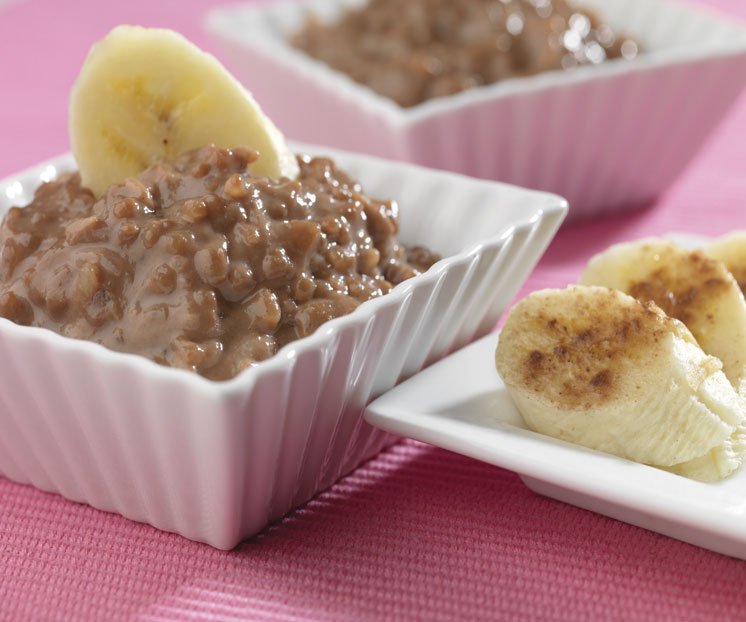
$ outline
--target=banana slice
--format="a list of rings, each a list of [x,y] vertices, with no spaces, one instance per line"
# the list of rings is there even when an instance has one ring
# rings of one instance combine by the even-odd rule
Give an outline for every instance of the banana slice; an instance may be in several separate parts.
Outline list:
[[[158,160],[172,158],[185,151],[212,143],[222,147],[246,146],[258,150],[261,157],[249,168],[254,175],[295,178],[298,174],[297,162],[280,132],[263,113],[251,95],[214,57],[202,51],[179,34],[165,29],[149,29],[133,26],[119,26],[92,47],[70,94],[69,127],[71,147],[81,172],[83,183],[100,196],[110,185],[137,174]]]
[[[671,467],[663,467],[669,471],[693,479],[705,482],[712,482],[719,481],[736,471],[742,465],[746,449],[746,428],[741,424],[736,429],[729,439],[703,456]]]
[[[708,257],[700,250],[685,250],[670,241],[652,238],[636,242],[616,245],[592,258],[580,280],[581,284],[605,286],[620,290],[644,302],[653,301],[670,316],[680,320],[687,326],[705,352],[720,359],[726,375],[740,394],[746,396],[746,301],[736,281],[723,263]]]
[[[687,328],[680,321],[667,317],[655,304],[644,304],[622,292],[600,287],[572,286],[564,290],[544,290],[530,295],[513,308],[501,333],[496,355],[496,366],[527,425],[535,431],[643,463],[668,467],[698,458],[727,442],[742,419],[741,400],[721,370],[721,362],[702,351]]]
[[[717,239],[704,247],[702,249],[706,255],[722,262],[734,277],[743,293],[746,293],[746,231],[736,231]]]

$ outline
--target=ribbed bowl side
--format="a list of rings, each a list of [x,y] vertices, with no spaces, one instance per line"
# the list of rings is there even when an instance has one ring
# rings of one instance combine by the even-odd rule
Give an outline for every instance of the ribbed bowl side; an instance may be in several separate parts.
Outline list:
[[[130,367],[128,357],[119,363],[100,364],[96,357],[59,339],[47,340],[16,330],[0,330],[0,350],[6,360],[14,362],[2,368],[6,390],[0,391],[0,426],[3,432],[0,448],[0,472],[13,479],[112,512],[218,546],[225,544],[223,534],[230,522],[232,495],[235,489],[224,461],[226,422],[219,409],[220,402],[201,391],[194,392],[175,375],[153,379],[140,367]]]
[[[701,61],[691,65],[672,67],[658,75],[649,74],[636,80],[628,80],[629,87],[620,109],[623,113],[615,127],[609,126],[611,156],[596,168],[591,165],[592,155],[586,155],[588,164],[585,174],[579,172],[571,180],[573,185],[567,189],[574,197],[586,193],[578,211],[587,216],[600,214],[606,204],[615,211],[630,205],[643,205],[653,199],[673,181],[695,155],[707,137],[742,90],[744,82],[733,79],[733,75],[746,75],[746,58]],[[614,202],[610,197],[625,197],[624,201]]]
[[[253,393],[243,403],[248,423],[241,431],[246,436],[243,497],[242,537],[249,536],[330,485],[392,441],[391,437],[369,426],[361,416],[366,403],[453,348],[458,347],[491,328],[522,282],[522,276],[537,262],[540,250],[553,234],[558,223],[549,218],[539,218],[518,227],[439,272],[438,278],[410,286],[402,303],[383,303],[369,320],[338,329],[322,350],[305,353],[291,359],[283,374],[273,371],[258,375]]]
[[[522,93],[441,113],[408,128],[408,160],[425,165],[557,193],[567,198],[571,206],[569,218],[587,217],[645,205],[651,201],[682,171],[743,88],[743,80],[734,80],[732,76],[746,73],[746,58],[720,58],[664,67],[655,71],[626,73],[551,89]]]
[[[643,45],[643,53],[665,49],[682,48],[688,51],[703,43],[718,43],[744,35],[738,22],[700,5],[672,0],[572,0],[571,4],[575,4],[592,9],[602,16],[620,32],[632,34]]]
[[[714,18],[701,10],[665,2],[593,0],[589,3],[621,31],[632,33],[642,41],[642,59],[647,53],[689,54],[672,63],[624,71],[620,60],[613,64],[620,70],[610,74],[599,71],[595,78],[508,93],[472,102],[428,116],[407,128],[406,159],[424,165],[557,193],[567,198],[571,206],[568,218],[589,217],[648,204],[674,180],[692,158],[746,84],[746,57],[743,53],[715,54],[698,58],[691,52],[701,45],[710,45],[745,35],[733,24]]]
[[[366,356],[366,347],[384,341],[390,317],[398,312],[392,305],[365,323],[348,325],[339,330],[322,348],[291,357],[283,368],[266,371],[259,369],[253,391],[236,397],[227,410],[241,413],[240,417],[234,416],[231,434],[237,471],[243,475],[235,482],[234,498],[240,499],[239,532],[235,533],[235,543],[259,531],[270,521],[280,517],[338,479],[342,475],[379,451],[392,437],[361,423],[361,413],[367,401],[367,392],[363,389],[370,380],[366,372],[375,353]],[[352,443],[360,448],[349,463],[345,461],[345,453]]]

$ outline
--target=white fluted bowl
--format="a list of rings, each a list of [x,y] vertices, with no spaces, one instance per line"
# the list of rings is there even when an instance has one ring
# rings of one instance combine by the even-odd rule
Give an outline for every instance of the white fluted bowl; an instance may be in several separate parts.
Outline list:
[[[427,245],[445,257],[424,274],[398,285],[386,296],[365,303],[349,315],[327,322],[312,335],[288,345],[272,358],[226,382],[213,382],[188,372],[162,367],[140,356],[118,353],[93,343],[65,338],[45,329],[22,327],[0,317],[0,355],[2,362],[0,402],[0,475],[221,548],[230,548],[322,490],[393,441],[393,437],[364,423],[362,412],[367,403],[428,364],[490,330],[538,260],[566,213],[566,202],[560,197],[374,159],[325,150],[373,196],[397,199],[400,207],[402,241]],[[0,216],[11,206],[28,204],[40,180],[48,181],[75,165],[66,155],[0,182]]]
[[[619,31],[630,33],[642,42],[643,52],[633,61],[618,60],[570,71],[554,71],[477,88],[405,109],[287,44],[288,35],[300,29],[311,12],[331,21],[347,6],[361,4],[361,0],[312,0],[307,2],[233,6],[212,11],[207,17],[207,29],[219,40],[231,67],[285,133],[295,139],[332,146],[558,193],[569,200],[571,218],[599,215],[648,204],[683,170],[746,84],[746,29],[707,11],[668,0],[582,0],[578,3],[594,9]]]

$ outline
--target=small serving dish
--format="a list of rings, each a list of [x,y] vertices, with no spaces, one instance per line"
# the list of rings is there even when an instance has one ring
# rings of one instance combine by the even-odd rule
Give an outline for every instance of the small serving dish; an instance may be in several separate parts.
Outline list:
[[[285,346],[277,355],[225,382],[213,382],[191,373],[160,366],[143,357],[114,352],[92,342],[68,339],[45,329],[22,327],[0,317],[0,352],[3,381],[0,393],[0,475],[227,550],[327,487],[396,438],[363,422],[362,413],[367,403],[428,364],[490,331],[545,249],[566,213],[566,201],[556,196],[367,157],[297,145],[297,151],[328,154],[373,196],[396,199],[400,206],[401,238],[405,244],[422,243],[445,257],[424,274],[401,283],[386,296],[366,302],[349,315],[329,321],[310,336]],[[37,185],[75,167],[71,156],[63,156],[0,182],[0,217],[12,206],[28,204]]]
[[[655,468],[539,434],[528,429],[493,364],[499,335],[487,336],[439,362],[398,386],[369,405],[364,416],[368,422],[392,433],[410,437],[514,471],[530,489],[540,494],[708,549],[746,560],[746,469],[742,468],[725,480],[714,483],[699,482]]]
[[[332,21],[348,6],[361,4],[361,0],[312,0],[307,2],[232,6],[212,11],[206,20],[209,31],[219,40],[231,66],[282,130],[292,138],[349,149],[558,193],[570,200],[572,218],[597,215],[646,205],[668,186],[691,159],[746,84],[746,30],[735,23],[696,7],[664,0],[585,0],[577,3],[595,10],[615,31],[629,34],[641,42],[642,53],[632,61],[617,60],[564,72],[556,71],[475,88],[405,109],[292,47],[287,38],[301,28],[310,14]]]

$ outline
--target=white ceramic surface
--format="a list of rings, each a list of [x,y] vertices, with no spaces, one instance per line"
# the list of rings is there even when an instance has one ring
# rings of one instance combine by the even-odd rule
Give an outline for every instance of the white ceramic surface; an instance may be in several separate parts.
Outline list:
[[[330,21],[346,6],[362,0],[312,0],[308,2],[229,6],[209,13],[207,29],[220,41],[232,71],[241,78],[279,127],[292,138],[338,147],[554,192],[570,200],[570,218],[589,216],[645,205],[665,189],[690,160],[746,84],[746,31],[736,24],[683,3],[664,0],[585,0],[582,4],[596,9],[616,29],[635,34],[645,50],[634,62],[617,61],[567,72],[549,72],[533,77],[504,81],[405,109],[287,45],[287,35],[299,29],[310,12]]]
[[[499,335],[491,334],[428,368],[370,404],[364,416],[368,422],[384,430],[423,441],[517,472],[529,488],[541,494],[724,554],[746,559],[746,468],[720,483],[701,483],[651,467],[554,439],[528,430],[495,369],[494,354]]]
[[[329,322],[309,337],[284,347],[276,356],[224,383],[212,382],[190,373],[163,367],[137,356],[116,353],[92,343],[65,338],[46,330],[18,326],[0,317],[0,475],[222,548],[230,548],[328,486],[392,441],[393,437],[364,423],[361,415],[365,404],[420,368],[489,331],[546,248],[566,212],[566,203],[559,197],[324,149],[373,196],[396,198],[401,208],[401,238],[407,243],[422,243],[446,256],[425,274],[400,284],[387,296],[365,303],[352,314]],[[12,205],[27,204],[40,180],[49,180],[74,165],[67,155],[0,182],[0,216]]]

